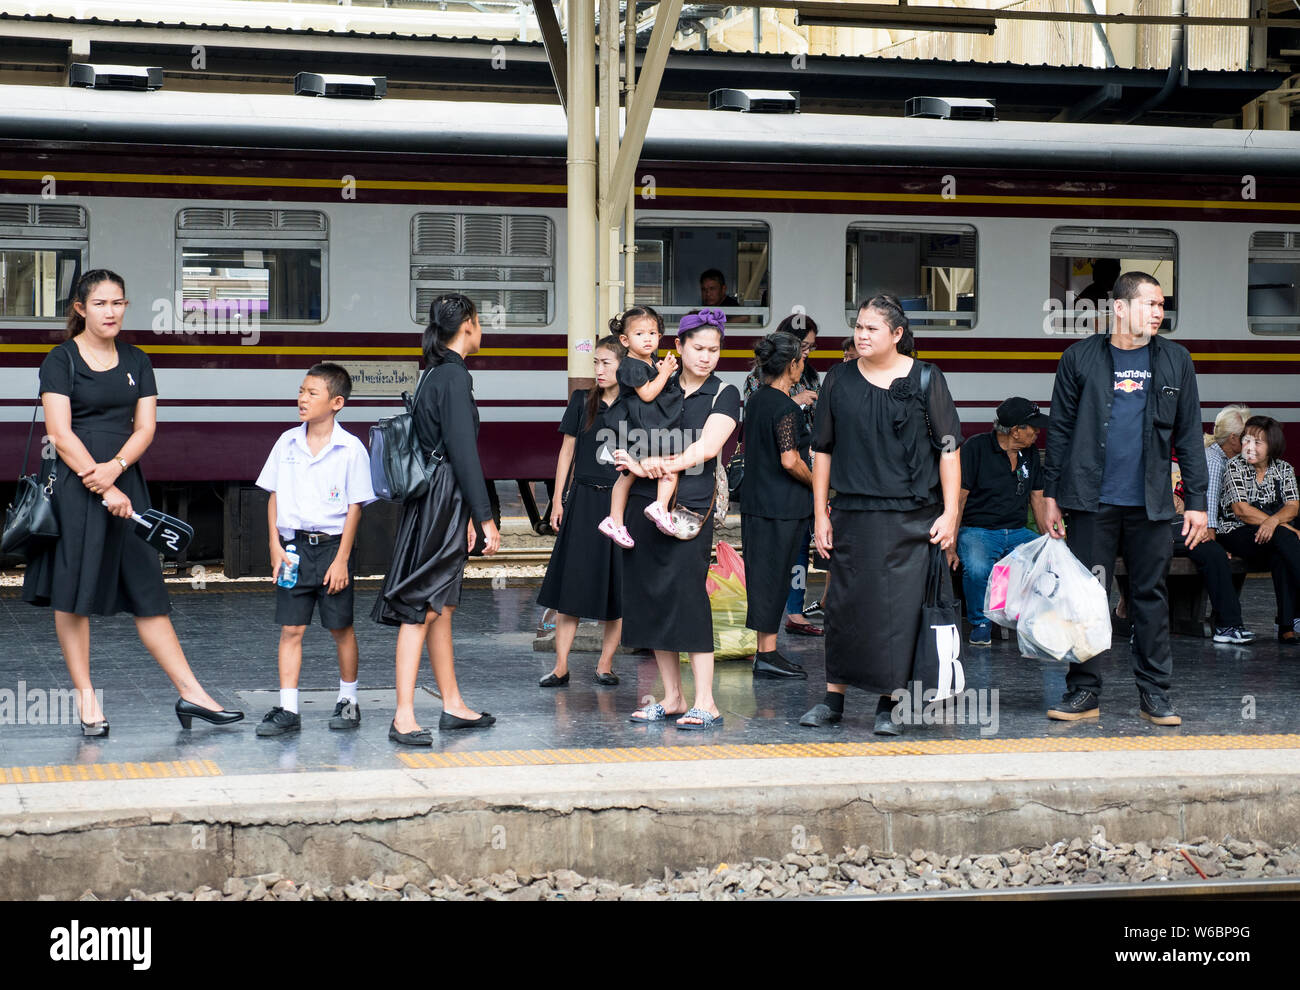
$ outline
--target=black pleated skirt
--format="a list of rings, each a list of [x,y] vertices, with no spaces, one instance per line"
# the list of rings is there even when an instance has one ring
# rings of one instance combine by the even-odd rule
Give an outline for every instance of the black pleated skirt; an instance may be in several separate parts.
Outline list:
[[[637,545],[624,553],[622,590],[623,612],[622,642],[629,647],[682,652],[708,653],[714,650],[712,619],[706,585],[712,549],[713,517],[711,513],[700,533],[691,540],[683,541],[662,533],[643,514],[651,500],[642,495],[631,494],[625,518],[627,527]]]
[[[111,516],[101,503],[101,496],[90,492],[66,464],[59,460],[53,498],[60,531],[59,540],[45,552],[29,560],[24,576],[22,597],[27,602],[82,616],[111,615],[124,611],[141,618],[169,614],[170,606],[157,552],[131,531],[138,528],[134,522]],[[110,461],[130,435],[114,431],[80,430],[76,433],[97,463]],[[138,465],[131,465],[115,484],[131,501],[133,510],[140,513],[151,506],[146,485]]]
[[[778,633],[781,627],[790,590],[792,570],[800,549],[807,537],[808,519],[776,519],[742,513],[741,522],[747,598],[747,627],[759,633]]]
[[[459,605],[465,565],[468,558],[467,530],[470,512],[457,484],[451,466],[444,461],[435,472],[428,489],[422,497],[404,504],[389,570],[371,613],[372,620],[386,625],[423,624],[428,610],[440,614],[445,606]]]
[[[929,560],[929,530],[942,510],[938,505],[907,511],[831,509],[833,549],[830,562],[830,580],[825,604],[825,645],[827,682],[847,684],[875,694],[887,695],[909,682],[919,628]]]
[[[624,550],[597,530],[599,523],[609,513],[611,490],[576,482],[571,488],[547,570],[537,598],[538,604],[566,615],[602,621],[622,618],[622,582]]]

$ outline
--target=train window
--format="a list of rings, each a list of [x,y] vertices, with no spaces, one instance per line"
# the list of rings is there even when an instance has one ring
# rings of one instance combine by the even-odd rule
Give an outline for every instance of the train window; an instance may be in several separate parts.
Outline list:
[[[418,324],[427,322],[431,302],[440,292],[460,292],[470,297],[478,307],[483,330],[523,326],[545,326],[554,320],[555,274],[553,221],[546,216],[437,213],[416,213],[411,224],[410,296],[412,317]]]
[[[313,210],[296,210],[193,207],[180,210],[177,219],[177,253],[185,327],[195,325],[200,315],[220,320],[239,317],[275,322],[319,323],[324,321],[325,279],[328,226],[324,213]]]
[[[846,238],[845,318],[850,328],[856,323],[858,303],[878,293],[887,292],[899,297],[913,329],[971,329],[977,321],[977,233],[973,226],[940,224],[871,222],[850,224]]]
[[[1300,333],[1300,231],[1263,231],[1252,234],[1249,245],[1247,316],[1250,331],[1257,334],[1272,335]]]
[[[670,322],[709,303],[725,310],[730,324],[766,325],[769,321],[770,233],[768,225],[760,222],[718,222],[696,221],[679,223],[650,220],[636,223],[635,302],[657,308]]]
[[[86,249],[86,211],[80,206],[0,202],[0,320],[64,320],[75,283],[80,275]]]
[[[1054,228],[1051,235],[1050,264],[1050,290],[1044,308],[1044,329],[1051,333],[1084,334],[1108,331],[1110,315],[1109,291],[1120,273],[1135,270],[1144,271],[1160,281],[1166,302],[1162,332],[1172,332],[1176,327],[1176,277],[1177,239],[1173,231],[1162,229],[1117,227],[1070,226]]]

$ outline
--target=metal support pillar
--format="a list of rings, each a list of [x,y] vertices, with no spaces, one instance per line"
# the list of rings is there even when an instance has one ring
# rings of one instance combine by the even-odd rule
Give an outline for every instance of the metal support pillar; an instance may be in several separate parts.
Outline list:
[[[635,196],[629,194],[625,213],[623,243],[623,309],[629,308],[635,304],[635,255],[637,250],[635,232]],[[636,21],[634,0],[629,0],[625,22],[624,107],[631,107],[636,89]],[[636,185],[634,176],[632,186]]]
[[[609,198],[609,185],[614,160],[618,147],[618,71],[619,65],[618,0],[600,0],[599,87],[599,143],[598,170],[599,180],[598,203],[598,297],[596,337],[614,314],[619,301],[614,290],[618,274],[616,243],[620,220],[616,220],[603,209]]]
[[[567,108],[567,59],[561,32],[551,0],[533,0],[533,6],[561,106]]]
[[[596,281],[597,277],[596,208],[598,196],[595,123],[595,90],[591,60],[594,50],[595,0],[568,0],[569,54],[567,61],[568,86],[567,221],[567,284],[568,306],[567,352],[568,392],[594,386],[594,363],[590,344],[597,319]]]

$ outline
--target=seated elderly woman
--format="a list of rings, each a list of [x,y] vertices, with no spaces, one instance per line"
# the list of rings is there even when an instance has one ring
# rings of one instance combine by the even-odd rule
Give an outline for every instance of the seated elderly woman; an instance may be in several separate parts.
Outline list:
[[[1267,567],[1273,572],[1276,586],[1282,589],[1300,587],[1300,539],[1292,525],[1300,508],[1300,495],[1293,466],[1281,459],[1285,452],[1285,442],[1280,424],[1271,417],[1253,416],[1246,421],[1241,441],[1241,453],[1227,462],[1220,502],[1220,517],[1217,540],[1227,551],[1246,560],[1251,567]],[[1296,646],[1294,595],[1284,592],[1279,598],[1279,640],[1288,645]]]

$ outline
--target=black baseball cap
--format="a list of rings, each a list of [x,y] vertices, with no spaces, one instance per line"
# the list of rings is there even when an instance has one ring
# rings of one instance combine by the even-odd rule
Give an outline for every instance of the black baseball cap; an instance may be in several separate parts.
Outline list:
[[[1025,425],[1038,429],[1046,426],[1049,421],[1049,417],[1041,412],[1038,405],[1022,397],[1011,397],[1004,401],[996,410],[997,422],[1004,427],[1009,428]]]

